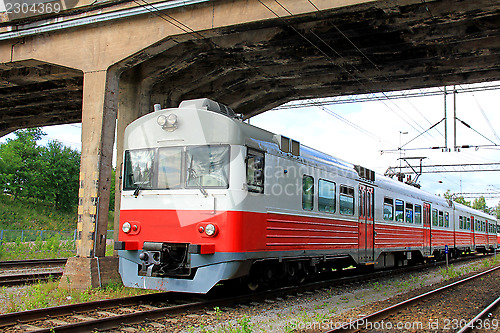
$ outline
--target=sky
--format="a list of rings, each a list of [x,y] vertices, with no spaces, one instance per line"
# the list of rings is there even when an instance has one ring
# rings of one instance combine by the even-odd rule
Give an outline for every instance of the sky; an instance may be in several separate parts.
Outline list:
[[[398,151],[398,147],[413,148],[444,147],[444,122],[421,136],[417,136],[444,118],[444,95],[428,97],[419,97],[326,106],[322,108],[317,106],[297,109],[271,110],[251,118],[249,123],[275,133],[285,135],[306,145],[351,163],[358,164],[382,174],[390,167],[398,167],[400,154],[407,157],[426,157],[423,163],[427,165],[500,162],[500,147],[486,147],[477,149],[463,149],[459,152],[424,149],[403,151]],[[500,90],[491,90],[457,94],[457,117],[472,127],[471,129],[457,122],[457,145],[500,145]],[[491,172],[423,174],[419,179],[422,189],[433,194],[442,194],[449,189],[452,193],[471,192],[493,192],[500,193],[500,172]],[[57,140],[74,149],[81,150],[81,124],[73,124],[46,127],[42,128],[47,134],[41,144],[45,144],[50,140]],[[450,94],[447,98],[448,113],[453,114],[453,98]],[[453,145],[453,125],[450,116],[449,127],[449,145]],[[500,198],[486,199],[489,206],[498,205]],[[325,109],[342,117],[347,123],[328,113]],[[12,138],[13,134],[0,138],[0,142],[5,142],[6,138]],[[489,140],[474,132],[479,132]],[[386,150],[396,151],[380,153]]]
[[[420,134],[444,118],[444,95],[431,96],[327,106],[327,108],[356,126],[351,126],[331,115],[321,108],[316,106],[305,109],[288,109],[276,111],[269,111],[250,119],[251,124],[293,138],[301,143],[352,163],[358,164],[383,174],[389,166],[395,167],[399,165],[399,152],[404,157],[426,157],[423,165],[429,165],[500,162],[500,148],[463,149],[459,152],[424,149],[418,150],[398,151],[398,147],[412,148],[444,147],[445,143],[444,134],[444,122],[415,139]],[[500,145],[500,90],[457,94],[457,117],[472,127],[471,129],[457,122],[457,145]],[[471,192],[500,192],[500,172],[429,174],[422,174],[419,179],[422,189],[433,194],[443,194],[449,189],[452,193]],[[449,144],[453,147],[452,116],[448,125]],[[453,114],[453,98],[450,94],[447,98],[448,113]],[[486,199],[489,206],[497,205],[500,199]],[[473,129],[490,139],[493,143],[478,134]],[[380,153],[385,150],[396,150],[396,152],[388,152]]]

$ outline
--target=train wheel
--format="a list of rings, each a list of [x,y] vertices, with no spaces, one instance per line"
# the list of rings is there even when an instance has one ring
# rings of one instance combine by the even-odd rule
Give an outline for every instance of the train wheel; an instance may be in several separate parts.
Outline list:
[[[247,288],[251,291],[253,292],[258,290],[260,286],[258,283],[254,282],[248,282],[247,284]]]

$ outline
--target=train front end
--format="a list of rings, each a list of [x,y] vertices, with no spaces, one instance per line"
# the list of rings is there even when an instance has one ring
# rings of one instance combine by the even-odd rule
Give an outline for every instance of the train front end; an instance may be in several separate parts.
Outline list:
[[[182,102],[179,108],[155,111],[138,119],[129,125],[125,132],[120,219],[119,241],[114,244],[120,259],[120,273],[125,286],[178,292],[205,293],[220,281],[236,278],[248,274],[249,266],[240,247],[242,234],[239,207],[246,194],[241,185],[244,181],[245,175],[237,170],[244,170],[245,149],[237,120],[230,109],[213,101],[202,99]]]

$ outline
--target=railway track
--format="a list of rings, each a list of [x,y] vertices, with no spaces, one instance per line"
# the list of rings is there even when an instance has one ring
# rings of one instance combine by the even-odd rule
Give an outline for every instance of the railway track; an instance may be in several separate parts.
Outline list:
[[[159,318],[172,318],[179,314],[184,314],[203,309],[212,309],[216,307],[226,307],[248,303],[264,301],[270,298],[284,296],[339,285],[344,285],[372,279],[378,279],[383,276],[389,276],[436,266],[436,263],[415,267],[408,267],[400,269],[353,276],[337,277],[333,280],[313,282],[297,286],[286,287],[249,294],[238,294],[234,296],[228,296],[232,291],[223,291],[218,296],[202,297],[183,294],[167,293],[160,293],[116,299],[96,301],[94,302],[61,306],[0,315],[0,330],[29,330],[33,332],[68,332],[76,330],[80,332],[89,332],[116,328],[124,324],[134,324]]]
[[[35,266],[37,267],[41,266],[43,267],[52,266],[65,265],[67,261],[67,258],[58,258],[54,259],[38,259],[22,260],[0,261],[0,269],[16,269],[26,267],[31,267]]]
[[[58,272],[46,272],[19,274],[0,276],[0,287],[5,287],[21,285],[47,281],[55,279],[59,279],[64,272],[60,271]]]
[[[60,278],[62,275],[62,269],[57,270],[57,267],[65,264],[67,260],[66,258],[61,258],[57,259],[41,259],[27,260],[5,261],[0,261],[0,287],[7,287],[35,283],[41,281],[47,281]]]
[[[462,333],[471,332],[479,328],[485,331],[493,330],[497,331],[500,330],[499,324],[499,320],[500,318],[496,317],[490,318],[490,317],[494,311],[498,311],[498,308],[500,304],[500,296],[487,306],[461,329],[456,333]]]
[[[344,324],[324,333],[355,332],[396,332],[403,331],[408,332],[445,331],[462,333],[471,331],[479,321],[484,319],[487,314],[500,303],[500,297],[491,303],[487,302],[488,306],[470,321],[464,318],[467,314],[467,308],[459,314],[454,310],[458,308],[461,310],[468,307],[473,309],[480,308],[477,304],[483,301],[481,297],[486,298],[491,298],[498,288],[485,288],[481,290],[467,289],[483,282],[489,275],[496,274],[493,280],[500,278],[500,265],[493,268],[403,301],[360,318]],[[467,294],[463,300],[454,294],[459,289]],[[425,317],[430,306],[432,312],[428,316],[428,322],[419,321],[421,317]],[[500,325],[497,326],[495,331],[500,330]]]

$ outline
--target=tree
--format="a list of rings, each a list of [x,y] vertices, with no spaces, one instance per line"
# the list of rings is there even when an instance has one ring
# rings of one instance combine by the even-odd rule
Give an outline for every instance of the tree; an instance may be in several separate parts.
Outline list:
[[[449,189],[444,193],[444,197],[447,199],[452,200],[458,203],[462,204],[466,206],[471,207],[471,203],[470,201],[466,201],[464,197],[462,196],[458,196],[458,197],[451,193]]]
[[[492,208],[492,210],[491,214],[496,216],[499,220],[500,218],[500,201],[496,206]]]
[[[45,184],[44,189],[45,197],[54,203],[55,209],[67,211],[75,208],[78,203],[79,177],[80,163],[80,153],[77,151],[65,146],[61,143],[57,141],[50,141],[42,152],[42,158],[46,163],[46,167],[44,175]]]
[[[38,146],[36,142],[46,135],[41,129],[37,128],[20,130],[15,132],[16,139],[8,139],[6,143],[0,145],[0,185],[4,193],[8,193],[17,197],[21,196],[28,197],[36,197],[40,195],[40,189],[43,184],[44,161],[39,157],[41,156],[42,148]]]
[[[487,207],[485,198],[482,196],[473,200],[472,208],[488,213],[490,212],[489,208]]]
[[[5,144],[0,144],[0,192],[11,194],[15,197],[27,197],[52,202],[57,210],[68,210],[76,208],[78,200],[80,153],[68,147],[63,146],[60,142],[54,141],[49,142],[46,147],[37,145],[37,141],[46,135],[40,128],[15,131],[16,138],[7,140]]]

